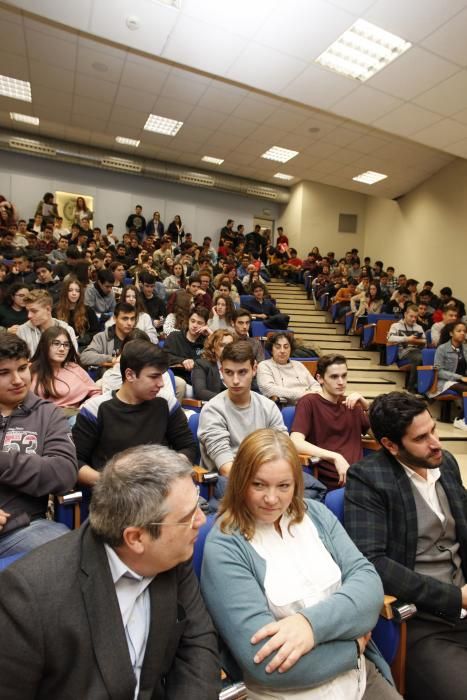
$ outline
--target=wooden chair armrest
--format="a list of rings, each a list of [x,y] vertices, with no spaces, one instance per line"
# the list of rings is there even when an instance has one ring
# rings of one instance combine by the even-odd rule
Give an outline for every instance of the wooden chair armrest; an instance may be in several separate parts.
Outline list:
[[[62,495],[57,496],[57,501],[62,505],[66,505],[78,503],[82,502],[82,491],[78,490],[74,490]]]
[[[435,366],[433,365],[425,365],[421,366],[417,366],[417,371],[420,370],[420,371],[423,370],[431,371],[435,370]]]
[[[371,450],[378,451],[382,448],[379,442],[372,437],[362,437],[362,448]]]
[[[183,398],[181,403],[182,407],[191,407],[200,408],[203,406],[203,402],[200,400],[192,398]]]
[[[380,615],[386,619],[390,620],[394,619],[394,615],[391,606],[396,600],[395,596],[385,595],[383,605],[380,611]]]

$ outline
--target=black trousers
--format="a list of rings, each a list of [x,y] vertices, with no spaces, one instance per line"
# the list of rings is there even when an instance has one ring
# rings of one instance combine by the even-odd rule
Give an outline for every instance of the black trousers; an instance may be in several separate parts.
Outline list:
[[[467,617],[452,624],[437,619],[424,619],[416,617],[407,623],[407,649],[406,700],[467,700]]]

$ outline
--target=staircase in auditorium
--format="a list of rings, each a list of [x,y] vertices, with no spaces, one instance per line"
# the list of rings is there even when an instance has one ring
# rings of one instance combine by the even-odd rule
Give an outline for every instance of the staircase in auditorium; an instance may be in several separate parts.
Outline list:
[[[282,312],[290,315],[290,327],[305,344],[313,343],[318,345],[322,354],[337,353],[343,354],[347,358],[348,368],[348,391],[358,391],[370,401],[380,393],[403,389],[406,375],[394,365],[388,367],[379,365],[379,352],[360,348],[360,338],[356,336],[345,336],[343,324],[333,324],[328,313],[316,308],[313,301],[307,299],[303,286],[287,286],[283,281],[274,279],[268,285],[268,289]],[[450,424],[438,422],[438,432],[444,448],[453,453],[459,461],[464,482],[467,486],[467,434],[455,428]],[[434,416],[438,417],[438,407],[435,403],[430,408]]]

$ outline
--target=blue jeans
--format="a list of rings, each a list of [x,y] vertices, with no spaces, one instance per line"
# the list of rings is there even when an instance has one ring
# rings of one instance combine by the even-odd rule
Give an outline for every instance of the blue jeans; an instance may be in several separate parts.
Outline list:
[[[71,531],[63,524],[45,519],[38,519],[31,522],[29,526],[20,528],[0,537],[0,556],[7,556],[19,553],[28,552],[40,546]]]

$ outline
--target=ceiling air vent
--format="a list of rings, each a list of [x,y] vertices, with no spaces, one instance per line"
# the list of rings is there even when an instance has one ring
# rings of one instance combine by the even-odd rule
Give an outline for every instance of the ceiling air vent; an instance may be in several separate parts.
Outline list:
[[[277,194],[275,191],[260,187],[248,187],[246,190],[246,194],[253,196],[257,196],[263,198],[267,198],[273,200],[277,199]]]
[[[122,170],[128,172],[132,172],[136,173],[142,171],[142,166],[134,161],[118,158],[110,157],[101,159],[101,164],[105,167],[113,169]]]
[[[56,156],[56,150],[36,140],[23,138],[19,137],[13,137],[9,139],[9,146],[16,149],[33,153],[40,155]]]
[[[179,176],[179,182],[191,185],[209,187],[213,187],[215,183],[213,178],[208,176],[201,173],[181,173]]]

